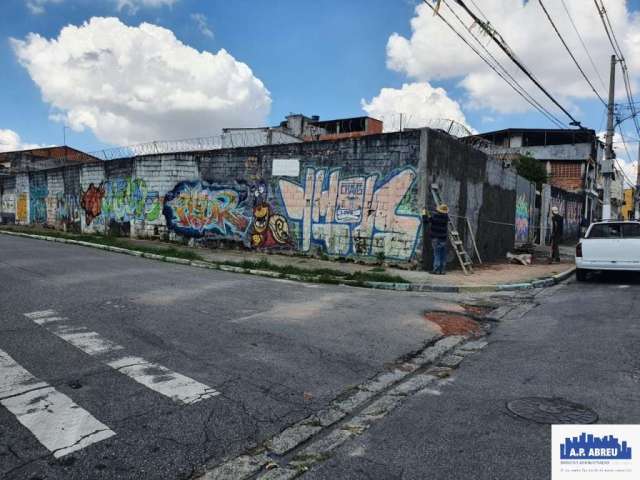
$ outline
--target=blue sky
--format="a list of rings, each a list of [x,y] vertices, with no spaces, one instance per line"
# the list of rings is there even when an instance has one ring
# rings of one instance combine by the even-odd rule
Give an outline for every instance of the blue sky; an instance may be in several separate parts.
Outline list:
[[[35,15],[27,6],[28,0],[4,0],[0,26],[0,67],[3,73],[3,87],[0,91],[0,128],[15,131],[24,143],[46,145],[62,143],[62,124],[58,115],[69,112],[43,100],[42,88],[32,79],[31,71],[20,62],[11,38],[25,40],[30,32],[34,32],[49,40],[57,38],[62,28],[68,25],[80,26],[93,17],[117,17],[124,25],[136,27],[145,21],[172,31],[179,41],[199,51],[217,52],[223,48],[237,61],[246,63],[270,93],[271,105],[264,117],[266,123],[277,124],[290,112],[314,114],[329,118],[364,115],[361,99],[371,102],[385,88],[400,90],[404,83],[428,82],[429,88],[444,87],[447,101],[457,102],[467,124],[479,131],[517,126],[536,127],[552,127],[539,113],[501,105],[500,98],[484,102],[476,87],[463,86],[460,82],[467,79],[464,56],[469,54],[466,46],[456,40],[430,35],[428,50],[421,50],[417,41],[410,46],[412,55],[421,55],[427,62],[420,71],[411,71],[410,61],[393,69],[388,67],[387,43],[394,32],[410,41],[412,33],[410,22],[416,16],[414,0],[128,0],[141,3],[137,9],[128,7],[118,8],[118,0],[32,0],[45,11]],[[571,93],[563,93],[558,86],[558,93],[585,125],[600,131],[604,129],[602,104],[587,95],[571,97]],[[90,151],[117,143],[123,136],[109,135],[87,126],[85,121],[84,131],[67,130],[67,140],[70,145]],[[519,52],[536,73],[537,64],[544,72],[544,60],[536,59],[534,53]],[[199,30],[194,14],[204,17],[212,36]],[[447,60],[453,64],[459,63],[462,70],[440,74]],[[155,140],[153,129],[140,133],[134,140]],[[64,65],[52,71],[49,64],[47,76],[65,76]],[[500,0],[475,0],[489,11]],[[640,6],[640,0],[626,2],[631,16]],[[487,67],[475,65],[469,56],[469,69],[489,71]],[[456,49],[443,60],[436,57],[449,48]],[[566,55],[558,41],[553,46],[559,56]],[[558,19],[567,35],[571,32],[557,11]],[[428,118],[430,110],[428,102],[419,114]],[[176,136],[183,138],[188,130],[176,128]],[[172,130],[157,130],[158,135],[171,136]],[[607,55],[602,54],[603,61],[602,74],[606,73]],[[432,101],[441,102],[444,96],[438,93]],[[572,80],[581,81],[577,69]],[[630,127],[626,127],[630,137],[635,136]],[[172,4],[153,6],[154,2]]]

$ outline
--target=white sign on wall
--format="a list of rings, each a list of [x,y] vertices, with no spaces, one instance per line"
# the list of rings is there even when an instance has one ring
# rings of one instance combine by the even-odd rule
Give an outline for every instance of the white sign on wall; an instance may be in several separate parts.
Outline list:
[[[298,177],[300,173],[300,164],[299,159],[273,159],[272,164],[272,176],[281,176]]]

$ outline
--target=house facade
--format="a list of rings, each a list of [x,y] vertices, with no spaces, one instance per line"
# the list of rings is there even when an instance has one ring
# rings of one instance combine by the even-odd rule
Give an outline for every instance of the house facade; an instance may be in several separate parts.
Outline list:
[[[588,221],[599,218],[601,210],[601,184],[600,167],[604,154],[604,143],[599,140],[594,130],[586,129],[548,129],[513,128],[483,133],[476,135],[494,144],[496,153],[529,156],[543,162],[548,176],[548,181],[551,186],[583,197],[583,202],[581,216]]]

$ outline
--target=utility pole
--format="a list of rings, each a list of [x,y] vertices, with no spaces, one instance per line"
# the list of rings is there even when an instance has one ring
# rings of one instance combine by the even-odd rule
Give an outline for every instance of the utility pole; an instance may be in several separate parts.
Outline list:
[[[611,219],[611,186],[613,171],[613,160],[614,156],[613,151],[614,119],[614,101],[615,79],[615,75],[616,55],[611,55],[611,65],[608,106],[607,129],[605,139],[605,159],[602,166],[602,172],[604,179],[602,220],[607,220]]]

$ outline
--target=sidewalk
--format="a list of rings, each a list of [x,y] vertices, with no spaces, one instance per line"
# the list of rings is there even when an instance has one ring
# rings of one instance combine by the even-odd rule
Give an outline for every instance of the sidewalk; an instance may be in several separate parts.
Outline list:
[[[561,263],[548,264],[548,253],[544,250],[536,255],[533,264],[528,266],[503,262],[485,263],[481,265],[474,264],[474,274],[466,275],[460,270],[455,268],[448,271],[446,275],[433,275],[427,272],[419,270],[409,270],[385,266],[365,265],[349,262],[342,262],[282,254],[227,250],[219,250],[199,248],[177,247],[173,244],[160,244],[181,249],[194,250],[207,261],[218,263],[237,263],[247,260],[255,262],[267,261],[271,264],[279,266],[292,266],[297,268],[309,270],[326,269],[343,271],[347,273],[362,272],[383,272],[389,275],[401,277],[411,283],[422,284],[471,286],[482,285],[495,285],[524,283],[560,274],[572,268],[574,264],[573,259],[573,247],[562,247],[561,251],[562,259]],[[160,242],[135,239],[130,239],[131,244],[150,245],[158,245]]]

